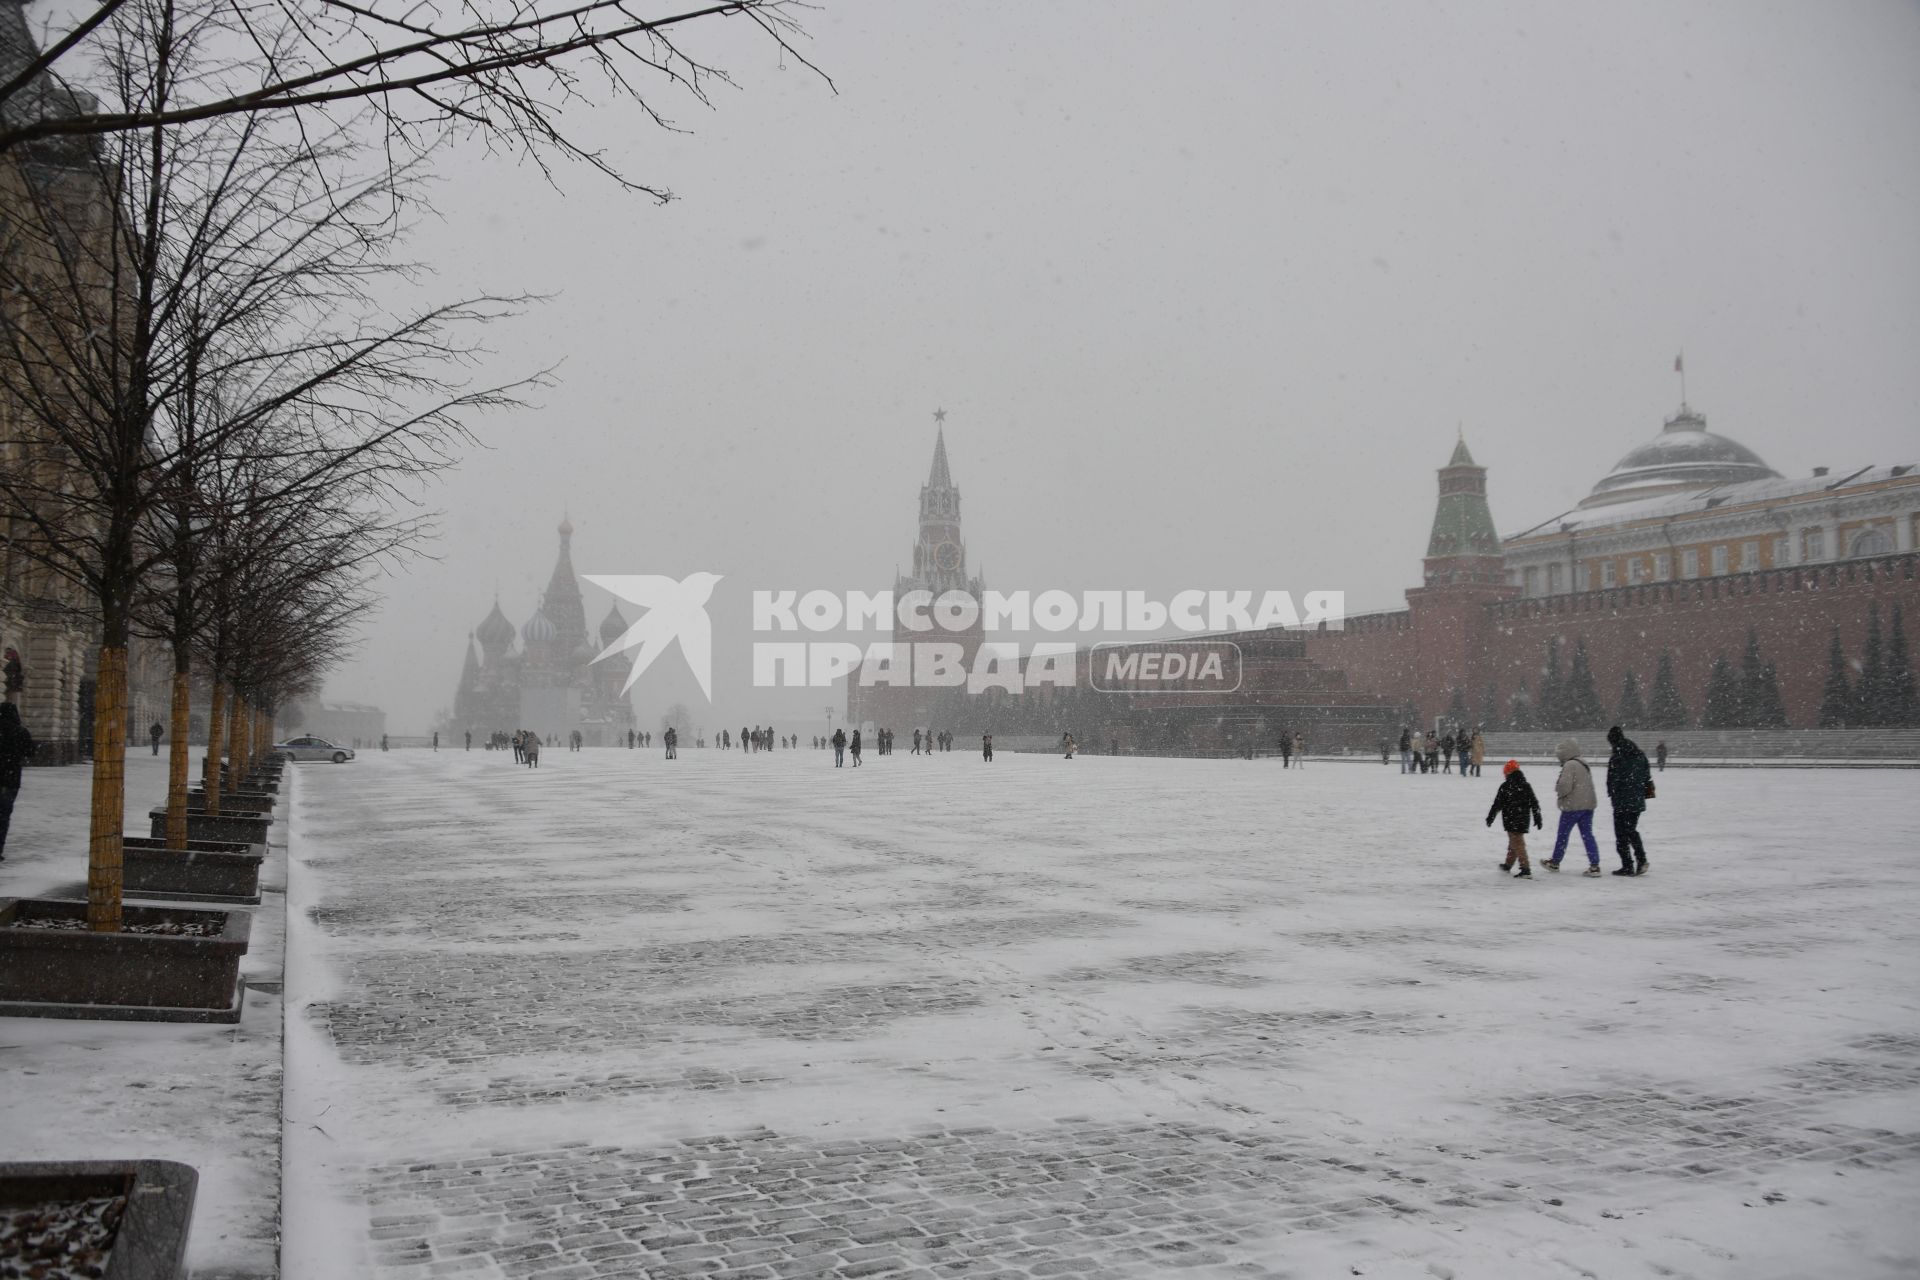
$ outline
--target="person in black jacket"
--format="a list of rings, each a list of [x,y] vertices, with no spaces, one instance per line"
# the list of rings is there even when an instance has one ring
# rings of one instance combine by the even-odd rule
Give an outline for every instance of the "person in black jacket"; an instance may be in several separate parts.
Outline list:
[[[1607,730],[1607,738],[1611,746],[1607,770],[1606,789],[1611,803],[1616,850],[1622,865],[1612,873],[1617,876],[1645,875],[1648,870],[1648,861],[1638,822],[1655,790],[1646,754],[1616,725]]]
[[[23,765],[34,753],[34,742],[31,734],[23,724],[16,704],[0,701],[0,860],[4,860],[4,848],[12,811],[22,783]]]
[[[1535,830],[1542,828],[1542,816],[1537,797],[1516,760],[1509,760],[1503,768],[1504,778],[1486,817],[1486,825],[1491,826],[1496,816],[1501,817],[1508,841],[1507,857],[1499,869],[1507,871],[1518,865],[1514,878],[1532,878],[1525,839],[1529,821]]]

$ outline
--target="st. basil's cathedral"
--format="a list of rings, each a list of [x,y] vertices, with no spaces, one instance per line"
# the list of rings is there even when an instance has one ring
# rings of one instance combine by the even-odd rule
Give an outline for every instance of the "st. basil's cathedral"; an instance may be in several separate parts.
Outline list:
[[[617,653],[596,664],[594,657],[624,634],[630,624],[615,604],[598,624],[598,644],[588,634],[583,597],[571,557],[572,523],[565,518],[558,527],[559,552],[547,586],[535,610],[517,630],[497,601],[470,635],[449,728],[456,733],[471,731],[477,739],[526,728],[564,743],[576,729],[587,746],[623,745],[637,723],[632,704],[621,691],[630,670],[630,658]]]

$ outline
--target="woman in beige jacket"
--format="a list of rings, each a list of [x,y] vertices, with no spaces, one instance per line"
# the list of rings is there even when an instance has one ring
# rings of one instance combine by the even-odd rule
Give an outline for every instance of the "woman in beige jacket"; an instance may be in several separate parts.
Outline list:
[[[1573,829],[1580,830],[1590,865],[1585,874],[1593,878],[1600,875],[1598,847],[1592,831],[1593,812],[1597,805],[1597,794],[1590,767],[1581,757],[1576,741],[1570,738],[1561,742],[1555,752],[1562,765],[1555,787],[1560,812],[1558,829],[1553,852],[1546,865],[1550,871],[1558,871]]]

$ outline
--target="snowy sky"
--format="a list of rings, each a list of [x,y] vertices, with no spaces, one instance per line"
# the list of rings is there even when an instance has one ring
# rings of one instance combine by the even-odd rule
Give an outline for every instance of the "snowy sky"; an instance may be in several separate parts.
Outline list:
[[[810,49],[837,92],[734,22],[709,24],[690,44],[734,73],[713,106],[662,100],[686,134],[664,133],[627,108],[577,113],[579,129],[625,170],[678,196],[663,208],[577,169],[555,191],[528,167],[469,148],[450,163],[417,252],[440,270],[433,289],[533,290],[553,299],[496,338],[501,373],[561,360],[560,382],[532,410],[481,424],[488,444],[444,484],[440,555],[399,580],[361,658],[334,675],[327,693],[385,705],[395,732],[419,731],[452,697],[464,639],[498,594],[516,625],[531,613],[553,562],[556,523],[570,511],[581,572],[720,572],[714,723],[817,720],[824,691],[754,693],[725,646],[752,587],[883,588],[908,555],[940,406],[974,565],[998,588],[1343,588],[1353,609],[1394,606],[1417,577],[1440,466],[1459,424],[1489,477],[1496,521],[1511,531],[1569,506],[1677,405],[1674,352],[1685,346],[1691,402],[1783,473],[1913,460],[1920,395],[1920,7],[1911,3],[1296,3],[1169,8],[1124,0],[946,5],[837,0],[806,17]],[[636,691],[643,718],[692,687],[674,658]]]

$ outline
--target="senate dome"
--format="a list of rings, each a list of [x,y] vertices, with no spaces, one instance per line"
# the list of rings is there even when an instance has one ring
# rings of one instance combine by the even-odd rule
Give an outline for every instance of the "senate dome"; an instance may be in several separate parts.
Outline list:
[[[1684,405],[1656,438],[1628,452],[1579,505],[1587,508],[1724,485],[1779,477],[1777,473],[1750,449],[1729,438],[1708,431],[1705,416]]]

